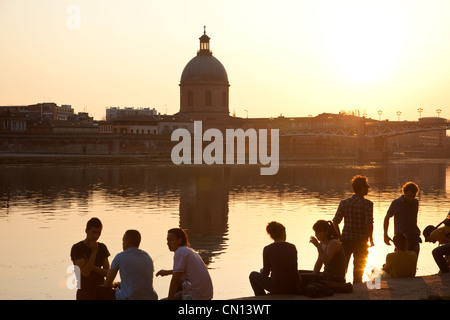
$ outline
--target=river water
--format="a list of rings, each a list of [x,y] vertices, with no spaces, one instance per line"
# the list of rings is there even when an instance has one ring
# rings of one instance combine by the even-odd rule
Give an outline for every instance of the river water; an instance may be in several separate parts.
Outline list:
[[[72,275],[68,269],[71,265],[70,249],[73,244],[85,238],[85,224],[92,217],[100,218],[104,226],[100,241],[106,244],[111,254],[110,261],[122,250],[121,241],[125,229],[136,229],[141,232],[142,240],[140,248],[148,252],[153,259],[156,270],[172,268],[173,255],[166,246],[167,229],[181,227],[187,230],[193,248],[200,253],[208,267],[214,284],[215,299],[225,299],[253,295],[248,279],[251,271],[262,268],[262,248],[272,242],[265,230],[267,223],[274,220],[283,223],[287,230],[287,240],[297,246],[299,269],[312,269],[317,256],[316,248],[309,242],[314,222],[320,219],[332,220],[341,199],[351,196],[350,180],[356,173],[368,176],[371,188],[367,197],[374,202],[374,247],[370,248],[367,266],[382,267],[387,253],[392,252],[394,248],[383,243],[383,219],[391,201],[401,195],[401,186],[409,180],[416,182],[421,190],[418,195],[420,203],[418,223],[421,230],[444,219],[450,209],[449,160],[403,160],[386,163],[361,164],[329,162],[288,165],[282,165],[276,176],[261,176],[258,167],[236,166],[207,167],[203,166],[137,165],[66,164],[28,165],[5,165],[0,168],[0,299],[75,299],[75,290],[66,284]],[[435,244],[423,243],[419,257],[417,275],[433,274],[439,272],[430,253]],[[156,277],[153,284],[160,298],[167,296],[170,277]],[[352,268],[350,263],[347,280],[351,281]],[[393,236],[393,220],[391,219],[389,235]]]

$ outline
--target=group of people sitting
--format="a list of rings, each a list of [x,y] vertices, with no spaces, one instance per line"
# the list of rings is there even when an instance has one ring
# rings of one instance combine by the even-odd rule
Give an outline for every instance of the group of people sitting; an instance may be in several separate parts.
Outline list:
[[[353,283],[361,283],[369,251],[369,246],[373,246],[373,202],[364,197],[368,194],[369,186],[366,176],[355,176],[352,181],[353,195],[349,198],[341,201],[332,221],[319,220],[312,226],[316,236],[311,236],[310,241],[317,249],[318,255],[313,270],[298,270],[296,246],[286,241],[286,229],[281,223],[273,221],[267,225],[266,230],[274,242],[263,248],[263,267],[260,272],[252,272],[249,277],[250,283],[255,295],[301,293],[314,286],[325,284],[327,288],[348,292],[352,290],[352,284],[346,282],[346,274],[350,257],[353,256]],[[92,218],[86,225],[86,238],[72,246],[71,258],[79,273],[81,286],[77,291],[77,299],[159,299],[153,287],[154,263],[147,253],[139,248],[141,236],[137,230],[127,230],[122,239],[123,251],[115,256],[110,267],[108,259],[110,253],[105,245],[98,242],[102,229],[101,221],[97,218]],[[414,182],[408,182],[402,187],[403,195],[391,202],[384,221],[384,241],[388,246],[392,241],[395,246],[394,252],[388,254],[382,269],[385,275],[394,278],[415,276],[421,240],[417,220],[419,203],[416,198],[419,188]],[[168,230],[167,244],[170,251],[174,252],[173,269],[157,271],[156,276],[172,276],[167,299],[182,299],[182,284],[188,280],[190,289],[189,298],[195,300],[209,300],[213,298],[213,286],[207,267],[197,252],[191,248],[185,231],[179,227]],[[450,219],[446,219],[443,226],[429,226],[422,231],[426,242],[439,242],[440,246],[433,250],[432,254],[442,273],[450,272],[449,264],[446,258],[450,253]],[[388,235],[389,219],[394,217],[394,236],[392,240]],[[113,282],[120,271],[121,283]],[[340,221],[344,221],[344,226],[341,234],[339,227]]]
[[[106,246],[98,241],[102,230],[102,222],[97,218],[93,218],[88,221],[86,228],[86,238],[72,246],[71,253],[71,258],[79,273],[77,280],[82,285],[77,288],[76,300],[157,300],[158,296],[153,287],[154,264],[147,252],[139,248],[141,236],[137,230],[127,230],[123,236],[122,241],[123,251],[117,254],[110,265],[108,258],[110,254]],[[167,270],[159,270],[155,276],[172,276],[169,287],[167,300],[178,300],[182,299],[183,282],[189,281],[189,299],[196,300],[210,300],[213,296],[213,285],[207,268],[199,254],[191,248],[186,232],[180,228],[168,229],[167,240],[168,249],[174,253],[173,269]],[[113,282],[119,272],[121,282]]]

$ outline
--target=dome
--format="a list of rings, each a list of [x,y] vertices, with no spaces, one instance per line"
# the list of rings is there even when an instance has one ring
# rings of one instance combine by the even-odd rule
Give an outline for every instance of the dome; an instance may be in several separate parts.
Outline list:
[[[199,54],[188,62],[183,71],[181,77],[181,82],[201,82],[205,81],[210,82],[224,82],[228,83],[228,78],[227,73],[224,67],[220,61],[211,55],[207,55],[198,53]]]

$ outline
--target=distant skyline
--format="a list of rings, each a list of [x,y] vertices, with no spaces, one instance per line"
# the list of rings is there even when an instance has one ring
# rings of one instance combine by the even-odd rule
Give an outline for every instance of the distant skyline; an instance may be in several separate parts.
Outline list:
[[[184,67],[196,54],[205,24],[213,55],[221,61],[227,71],[230,84],[230,113],[240,117],[298,117],[315,116],[323,112],[337,113],[341,111],[358,110],[374,120],[379,118],[377,111],[382,110],[381,118],[396,121],[400,110],[400,120],[418,120],[418,108],[423,108],[422,117],[438,116],[437,109],[441,110],[440,117],[450,118],[450,18],[450,0],[421,1],[407,0],[376,1],[354,0],[281,1],[249,0],[239,1],[193,0],[187,1],[111,0],[0,0],[0,105],[24,105],[46,102],[71,105],[76,112],[87,112],[97,120],[104,118],[106,107],[154,107],[158,112],[172,114],[179,111],[179,82]]]

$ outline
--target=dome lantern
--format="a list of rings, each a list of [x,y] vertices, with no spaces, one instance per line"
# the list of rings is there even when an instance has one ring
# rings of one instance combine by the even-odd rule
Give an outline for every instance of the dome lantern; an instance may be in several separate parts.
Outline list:
[[[199,38],[200,40],[200,49],[198,52],[198,54],[207,55],[212,55],[212,51],[210,51],[209,43],[210,37],[209,38],[206,34],[206,26],[204,26],[204,34]]]

